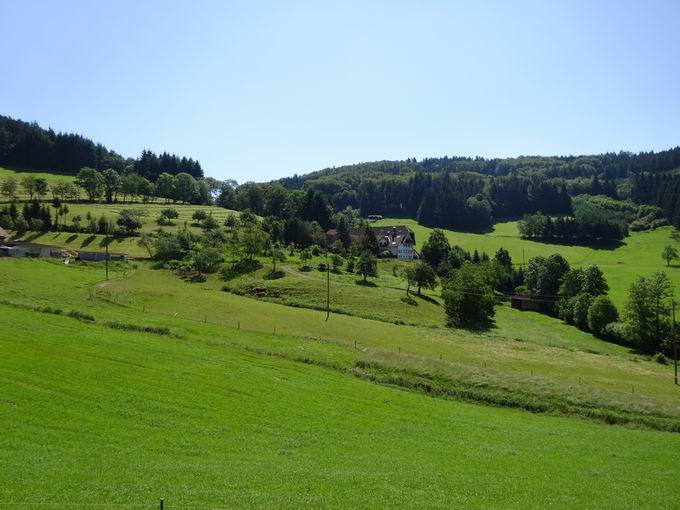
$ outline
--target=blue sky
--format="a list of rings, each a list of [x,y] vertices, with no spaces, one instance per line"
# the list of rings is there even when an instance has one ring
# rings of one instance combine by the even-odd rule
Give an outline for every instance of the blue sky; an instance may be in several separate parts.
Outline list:
[[[572,1],[559,2],[425,1],[258,2],[46,1],[0,2],[4,49],[0,54],[0,113],[64,131],[80,132],[127,156],[136,156],[145,146],[159,152],[166,150],[198,158],[209,176],[261,181],[353,162],[449,155],[514,156],[524,154],[578,154],[625,150],[660,150],[680,143],[680,2]]]

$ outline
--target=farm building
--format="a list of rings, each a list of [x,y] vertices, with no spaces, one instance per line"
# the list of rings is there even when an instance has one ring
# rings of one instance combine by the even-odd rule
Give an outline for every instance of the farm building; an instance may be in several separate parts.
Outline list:
[[[523,311],[534,311],[542,313],[547,313],[550,309],[551,302],[544,299],[535,299],[530,297],[517,295],[513,295],[511,298],[511,307]]]
[[[413,260],[419,258],[418,254],[413,247],[416,243],[415,237],[415,233],[406,226],[391,226],[369,227],[375,236],[381,249],[390,253],[392,257],[405,260]],[[352,242],[356,242],[360,241],[364,234],[364,230],[360,228],[350,229],[350,238]],[[326,232],[326,244],[329,246],[338,239],[338,234],[336,229],[331,229]]]
[[[46,245],[31,243],[17,241],[15,242],[10,242],[0,245],[0,256],[15,257],[30,257],[37,258],[62,257],[62,249],[55,247]]]
[[[102,252],[82,252],[82,251],[78,253],[78,259],[82,261],[106,261],[107,254]],[[108,260],[112,262],[125,262],[125,254],[117,253],[108,253]]]

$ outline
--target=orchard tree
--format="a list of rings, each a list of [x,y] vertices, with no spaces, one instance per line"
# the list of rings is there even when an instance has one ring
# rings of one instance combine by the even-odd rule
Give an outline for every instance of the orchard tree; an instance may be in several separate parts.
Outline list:
[[[308,248],[304,248],[306,249],[301,250],[299,256],[302,263],[302,268],[306,268],[305,269],[309,267],[309,261],[310,261],[312,257],[311,250]]]
[[[99,198],[102,194],[104,186],[104,179],[101,173],[96,170],[96,169],[88,167],[83,167],[80,171],[75,180],[76,185],[84,189],[87,194],[90,201],[94,201]]]
[[[18,189],[18,185],[16,179],[11,176],[4,179],[0,185],[0,194],[1,194],[11,200],[16,198]]]
[[[271,249],[270,254],[271,259],[273,264],[273,267],[272,272],[275,273],[276,271],[276,263],[279,262],[284,262],[286,259],[284,252],[280,249],[281,248],[275,247]]]
[[[48,181],[44,178],[36,178],[34,182],[34,192],[38,197],[43,198],[48,194],[49,190],[49,186]]]
[[[407,279],[410,275],[410,280],[413,285],[417,286],[417,294],[421,296],[421,288],[426,287],[424,288],[433,289],[436,285],[436,274],[430,265],[425,262],[421,261],[414,264],[407,269]]]
[[[366,251],[361,255],[357,264],[357,273],[363,276],[363,282],[367,282],[367,277],[377,277],[378,273],[377,264],[377,260],[373,253]]]
[[[35,193],[36,177],[32,175],[25,175],[21,180],[21,185],[25,192],[29,194],[31,201]]]
[[[669,267],[671,262],[672,261],[678,258],[678,252],[676,248],[671,245],[666,245],[663,249],[661,256],[667,263],[667,267]]]
[[[342,256],[334,252],[331,256],[331,261],[332,267],[334,272],[338,272],[339,270],[342,266],[344,262],[344,260]]]
[[[127,209],[123,209],[120,213],[117,219],[116,223],[130,236],[134,235],[142,226],[142,222],[134,211]]]

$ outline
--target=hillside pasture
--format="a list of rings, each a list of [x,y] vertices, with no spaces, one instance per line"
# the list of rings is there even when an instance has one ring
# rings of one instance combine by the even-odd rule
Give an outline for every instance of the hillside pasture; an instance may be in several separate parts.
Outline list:
[[[25,192],[25,191],[21,185],[21,180],[24,176],[29,175],[38,178],[42,178],[46,179],[50,187],[59,182],[73,182],[76,178],[71,175],[58,174],[54,173],[25,170],[16,170],[0,167],[0,181],[2,181],[6,178],[11,177],[15,179],[18,185],[17,196],[18,200],[22,201],[29,200],[29,194]],[[7,202],[10,200],[3,195],[0,195],[0,203]],[[51,198],[52,197],[51,193],[48,193],[47,197]]]
[[[326,369],[200,341],[182,341],[155,335],[110,330],[66,318],[0,306],[4,324],[0,336],[5,361],[0,367],[1,411],[3,418],[0,506],[28,508],[85,506],[100,507],[151,508],[164,496],[167,508],[218,507],[298,508],[303,507],[395,507],[408,500],[422,507],[504,508],[598,506],[637,508],[668,507],[680,494],[677,482],[680,436],[666,433],[615,428],[574,419],[531,415],[523,412],[431,398],[367,382]],[[31,328],[30,337],[12,333]]]
[[[346,315],[332,314],[327,323],[323,312],[242,297],[221,291],[221,283],[213,278],[202,284],[186,283],[167,270],[152,270],[145,264],[115,264],[112,280],[103,283],[103,264],[80,264],[65,266],[42,260],[4,260],[0,260],[0,285],[7,289],[6,300],[48,306],[58,303],[65,309],[76,309],[94,315],[98,321],[113,321],[167,327],[184,338],[208,338],[292,359],[302,359],[367,378],[415,388],[434,387],[441,395],[563,414],[575,414],[611,421],[665,428],[677,426],[680,419],[677,386],[672,385],[672,368],[641,357],[619,346],[605,343],[549,317],[500,308],[497,318],[498,329],[482,333],[431,327],[398,325]],[[51,281],[49,288],[40,282]]]
[[[557,252],[565,257],[572,266],[581,267],[596,263],[601,268],[610,286],[610,295],[618,307],[622,307],[626,300],[629,287],[637,276],[648,276],[657,271],[666,271],[675,286],[680,288],[680,266],[674,265],[667,269],[666,262],[660,257],[664,246],[671,244],[680,250],[680,243],[671,239],[672,227],[662,227],[652,231],[642,232],[631,232],[619,246],[611,248],[591,246],[545,243],[521,238],[517,229],[517,222],[498,222],[491,233],[481,234],[443,230],[447,238],[452,245],[456,244],[470,251],[486,252],[491,258],[500,247],[508,250],[515,265],[519,265],[535,256],[548,256]],[[428,238],[432,229],[419,225],[413,220],[388,218],[378,221],[375,225],[406,225],[415,232],[417,243],[415,247],[418,251]]]

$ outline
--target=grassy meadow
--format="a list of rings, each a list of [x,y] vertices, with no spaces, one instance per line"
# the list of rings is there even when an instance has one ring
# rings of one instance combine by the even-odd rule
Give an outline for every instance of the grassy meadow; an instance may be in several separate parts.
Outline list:
[[[229,347],[209,339],[190,341],[166,336],[110,330],[74,320],[0,305],[4,326],[0,331],[0,343],[5,361],[0,366],[0,412],[3,421],[0,498],[2,508],[154,508],[164,496],[167,508],[339,508],[383,508],[407,506],[426,508],[570,508],[576,507],[637,508],[669,507],[680,495],[677,483],[680,435],[630,429],[433,398],[364,381],[329,369]],[[27,328],[33,333],[25,336],[11,333]]]
[[[76,178],[72,175],[65,175],[49,172],[39,172],[28,170],[16,170],[0,167],[0,181],[1,181],[8,177],[12,177],[17,180],[18,187],[17,198],[20,200],[29,200],[29,195],[24,190],[21,185],[21,179],[27,175],[31,175],[37,178],[42,178],[46,179],[50,187],[59,182],[73,182]],[[7,197],[0,195],[0,203],[8,201]],[[47,196],[51,197],[51,193]]]
[[[102,264],[61,265],[48,260],[0,260],[0,285],[8,289],[4,297],[12,302],[44,306],[58,304],[66,310],[76,309],[93,315],[99,320],[168,327],[182,337],[222,338],[229,334],[232,343],[279,356],[321,364],[362,377],[447,396],[554,413],[587,416],[595,419],[672,430],[680,424],[678,388],[672,384],[672,367],[659,364],[619,346],[604,342],[548,317],[500,307],[496,318],[497,328],[481,333],[422,325],[406,326],[344,314],[332,314],[327,323],[324,312],[235,295],[221,290],[222,282],[214,277],[203,283],[187,283],[168,270],[153,270],[146,264],[126,264],[114,267],[114,278],[104,283]],[[262,333],[274,340],[275,344],[243,341],[245,333]],[[381,301],[381,287],[360,290]],[[294,339],[292,345],[281,345],[282,338]],[[42,282],[48,277],[53,284],[48,289]]]

